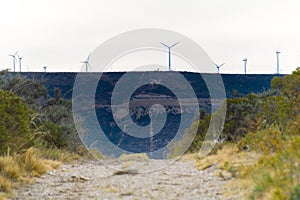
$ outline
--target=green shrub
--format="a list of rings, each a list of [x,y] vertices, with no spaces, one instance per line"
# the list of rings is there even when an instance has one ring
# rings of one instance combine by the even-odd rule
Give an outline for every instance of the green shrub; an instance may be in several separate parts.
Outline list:
[[[35,144],[39,145],[43,144],[47,146],[55,146],[61,148],[67,148],[70,150],[76,151],[81,144],[74,123],[72,113],[72,104],[70,100],[67,100],[61,97],[61,93],[58,88],[54,88],[55,98],[48,98],[48,93],[43,80],[33,80],[18,74],[10,74],[3,72],[0,75],[0,88],[2,87],[4,91],[8,91],[21,98],[34,113],[31,120],[30,127],[32,130],[32,139],[35,138]],[[5,78],[2,77],[5,73]]]
[[[238,146],[241,150],[246,146],[247,146],[251,149],[261,153],[268,154],[283,150],[285,148],[284,144],[287,139],[285,135],[283,135],[281,131],[277,125],[272,125],[268,127],[258,131],[249,133],[242,139],[238,142]]]
[[[30,120],[33,113],[27,106],[21,98],[16,96],[10,92],[6,92],[0,89],[0,153],[2,154],[10,150],[15,151],[19,150],[19,149],[24,147],[30,145],[30,144],[26,142],[31,140]]]
[[[300,184],[297,185],[293,187],[290,195],[289,200],[299,200],[300,198]]]
[[[43,145],[44,145],[47,147],[56,147],[61,148],[65,146],[66,145],[66,141],[63,140],[62,136],[62,132],[60,127],[50,122],[46,122],[38,129],[40,133],[40,136],[42,140]]]
[[[265,153],[263,155],[259,160],[255,167],[254,166],[248,175],[253,181],[256,185],[255,188],[250,197],[253,199],[285,199],[292,198],[297,199],[298,192],[299,188],[300,172],[300,153],[299,149],[300,143],[300,136],[291,136],[284,139],[280,151]]]

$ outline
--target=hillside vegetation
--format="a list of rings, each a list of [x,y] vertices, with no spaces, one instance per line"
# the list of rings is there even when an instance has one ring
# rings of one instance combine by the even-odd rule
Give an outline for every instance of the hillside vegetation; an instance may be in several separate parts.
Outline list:
[[[275,77],[271,82],[271,89],[259,94],[250,94],[241,98],[227,99],[227,114],[223,131],[219,140],[225,139],[223,143],[217,144],[211,156],[198,160],[198,169],[204,169],[212,165],[217,164],[220,170],[219,176],[226,178],[230,178],[235,177],[237,181],[233,184],[236,191],[239,192],[243,191],[246,196],[251,199],[281,199],[300,200],[300,105],[300,68],[299,68],[291,74],[284,77]],[[195,122],[187,132],[197,129],[197,135],[189,150],[190,152],[194,152],[198,151],[201,145],[209,123],[210,115],[202,111],[200,120]],[[247,183],[245,187],[241,187],[242,183]]]
[[[59,167],[59,161],[70,161],[79,157],[78,152],[85,153],[80,146],[75,129],[72,117],[71,106],[71,101],[61,98],[59,89],[55,90],[55,98],[49,98],[47,90],[41,81],[30,80],[21,76],[7,77],[4,78],[4,72],[1,72],[0,77],[0,198],[4,197],[8,194],[12,195],[12,189],[19,184],[33,182],[32,177],[39,176],[48,170]]]

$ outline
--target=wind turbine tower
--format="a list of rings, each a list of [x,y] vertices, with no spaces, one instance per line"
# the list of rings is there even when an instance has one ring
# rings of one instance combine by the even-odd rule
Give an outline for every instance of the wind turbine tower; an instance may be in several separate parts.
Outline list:
[[[46,73],[47,66],[44,66],[43,69],[44,69],[44,73]]]
[[[244,60],[243,58],[244,66],[244,74],[248,73],[247,72],[247,58],[245,58]]]
[[[89,62],[89,60],[90,54],[87,59],[85,61],[81,61],[81,63],[85,64],[85,69],[87,73],[89,68],[91,69]]]
[[[279,69],[279,55],[281,52],[277,50],[276,52],[277,62],[277,74],[281,73],[280,72]]]
[[[171,48],[175,46],[179,43],[179,41],[170,46],[165,44],[162,42],[160,42],[162,45],[168,48],[168,54],[169,64],[168,62],[169,67],[169,71],[171,71]]]
[[[15,73],[15,66],[16,56],[18,52],[14,53],[16,54],[9,54],[9,57],[10,55],[13,59],[13,69]]]
[[[22,69],[21,71],[22,62],[22,58],[24,57],[20,57],[18,54],[19,64],[19,69],[21,73]]]
[[[225,63],[220,64],[222,65],[216,65],[218,64],[214,63],[215,67],[216,66],[218,74],[220,69]]]

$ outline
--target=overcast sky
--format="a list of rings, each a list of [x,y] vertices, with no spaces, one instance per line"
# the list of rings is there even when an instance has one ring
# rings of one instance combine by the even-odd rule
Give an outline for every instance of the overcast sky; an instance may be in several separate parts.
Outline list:
[[[280,64],[282,73],[291,73],[296,67],[300,66],[300,1],[294,0],[281,1],[277,0],[187,0],[82,0],[2,0],[0,4],[0,69],[12,68],[12,58],[7,55],[19,51],[20,56],[24,56],[22,63],[23,71],[42,71],[44,65],[48,66],[48,71],[79,71],[81,65],[80,61],[84,60],[97,46],[114,35],[127,31],[140,28],[158,28],[169,29],[183,34],[194,40],[206,51],[213,61],[220,64],[226,62],[220,71],[224,73],[243,73],[243,58],[248,57],[248,73],[276,73],[276,50],[280,50]]]

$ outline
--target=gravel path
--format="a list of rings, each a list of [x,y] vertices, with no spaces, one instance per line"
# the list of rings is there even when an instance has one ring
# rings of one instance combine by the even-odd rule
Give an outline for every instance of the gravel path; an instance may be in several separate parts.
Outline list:
[[[203,171],[199,171],[195,169],[193,161],[188,161],[178,160],[164,168],[150,173],[135,173],[138,171],[133,168],[126,168],[122,170],[116,170],[111,168],[117,168],[125,164],[118,162],[112,162],[104,164],[96,161],[87,161],[80,163],[63,165],[60,169],[49,172],[40,178],[36,178],[36,184],[25,186],[16,191],[15,199],[101,199],[105,200],[120,199],[182,199],[186,200],[191,199],[201,200],[210,199],[227,199],[222,196],[223,187],[226,182],[220,178],[215,176],[215,168],[211,167]],[[148,160],[127,164],[133,166],[137,163],[144,166],[156,166],[166,164],[167,161]]]

